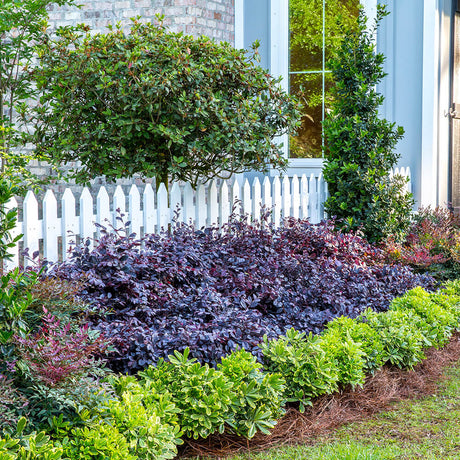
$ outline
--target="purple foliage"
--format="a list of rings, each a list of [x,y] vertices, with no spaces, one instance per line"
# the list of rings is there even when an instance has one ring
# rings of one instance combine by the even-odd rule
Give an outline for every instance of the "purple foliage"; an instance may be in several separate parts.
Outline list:
[[[214,364],[239,345],[258,355],[263,334],[274,339],[290,328],[317,333],[334,317],[344,315],[354,317],[368,307],[381,311],[387,308],[391,299],[418,285],[430,289],[434,287],[434,280],[427,276],[414,274],[408,267],[384,264],[382,252],[356,235],[337,233],[331,221],[312,226],[308,221],[287,220],[282,228],[274,229],[266,225],[250,225],[235,219],[220,232],[215,229],[199,231],[188,225],[177,225],[170,234],[148,235],[140,241],[122,231],[104,234],[91,252],[87,246],[76,247],[70,262],[57,266],[56,275],[68,279],[85,279],[85,288],[80,295],[97,308],[98,314],[92,317],[92,324],[103,332],[104,336],[113,339],[118,352],[110,357],[109,364],[115,371],[134,372],[177,350],[190,347],[190,355],[201,361]]]

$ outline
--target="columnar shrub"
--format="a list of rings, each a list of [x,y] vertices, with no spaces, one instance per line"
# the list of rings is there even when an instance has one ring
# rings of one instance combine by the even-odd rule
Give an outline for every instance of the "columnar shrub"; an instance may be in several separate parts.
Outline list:
[[[383,68],[384,55],[375,52],[374,30],[368,30],[366,19],[362,10],[359,14],[357,29],[347,30],[337,55],[329,63],[335,83],[331,112],[324,122],[324,132],[326,140],[326,162],[323,170],[329,189],[329,197],[325,204],[325,208],[330,216],[336,216],[342,228],[356,230],[361,228],[369,241],[378,241],[391,234],[399,235],[405,231],[409,223],[411,209],[413,204],[412,198],[405,190],[405,181],[399,176],[392,181],[389,176],[390,169],[395,166],[399,156],[393,150],[403,134],[403,129],[378,116],[378,107],[382,104],[383,98],[376,90],[377,85],[385,75]],[[378,7],[376,25],[386,14],[383,7]]]

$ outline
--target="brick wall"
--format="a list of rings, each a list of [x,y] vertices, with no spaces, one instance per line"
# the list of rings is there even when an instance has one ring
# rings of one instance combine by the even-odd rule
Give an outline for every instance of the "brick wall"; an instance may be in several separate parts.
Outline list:
[[[51,6],[49,10],[49,19],[51,28],[82,23],[89,25],[93,31],[102,33],[107,31],[107,25],[119,22],[124,26],[129,27],[131,17],[140,16],[147,22],[157,22],[156,15],[164,15],[164,24],[173,32],[182,32],[196,36],[205,35],[220,41],[227,41],[234,44],[234,0],[90,0],[80,0],[81,8],[65,6],[63,7]],[[30,167],[38,176],[50,176],[51,170],[46,164],[34,162]],[[68,184],[57,183],[53,188],[59,197]],[[116,184],[121,184],[126,192],[134,180],[119,180]],[[105,184],[104,179],[99,178],[94,181],[96,193],[99,185]],[[69,188],[76,190],[81,187],[71,184]],[[109,189],[113,188],[114,184],[106,184]],[[139,183],[139,179],[135,179],[135,183]]]

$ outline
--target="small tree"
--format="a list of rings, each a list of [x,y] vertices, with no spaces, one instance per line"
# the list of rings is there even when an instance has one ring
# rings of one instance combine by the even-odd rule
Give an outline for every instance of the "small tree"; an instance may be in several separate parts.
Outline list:
[[[266,170],[268,165],[283,167],[286,163],[279,146],[273,140],[275,136],[295,129],[299,115],[298,106],[280,87],[278,83],[241,50],[236,50],[227,43],[217,43],[205,37],[195,38],[181,34],[168,33],[162,25],[144,24],[135,19],[128,35],[118,26],[107,33],[94,35],[67,28],[59,29],[57,39],[48,39],[42,44],[39,67],[35,73],[37,85],[41,92],[40,104],[35,113],[36,131],[33,139],[38,151],[56,165],[79,160],[82,166],[73,170],[72,175],[80,184],[102,174],[111,179],[136,175],[157,178],[157,183],[172,179],[188,181],[194,184],[201,180],[246,170]]]
[[[358,18],[358,29],[347,32],[337,55],[329,64],[335,81],[334,98],[331,112],[324,123],[324,132],[326,140],[326,163],[324,169],[324,176],[328,184],[330,196],[325,204],[325,208],[330,216],[335,216],[343,229],[361,229],[370,241],[378,241],[390,234],[399,234],[407,228],[413,203],[412,196],[405,191],[406,181],[399,175],[392,180],[389,176],[390,169],[396,165],[399,155],[394,152],[394,148],[404,132],[403,128],[378,117],[378,107],[383,103],[383,96],[376,91],[376,86],[385,75],[383,68],[384,56],[380,53],[376,53],[373,38],[378,24],[387,13],[384,7],[379,7],[374,30],[367,30],[365,14],[361,11]]]

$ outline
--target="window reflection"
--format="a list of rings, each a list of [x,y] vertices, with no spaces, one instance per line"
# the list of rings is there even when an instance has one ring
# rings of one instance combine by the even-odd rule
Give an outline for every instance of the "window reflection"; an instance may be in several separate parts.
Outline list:
[[[332,85],[332,78],[327,69],[327,62],[331,57],[340,44],[343,30],[355,25],[359,7],[359,0],[290,0],[289,6],[290,34],[290,70],[289,74],[290,92],[298,97],[303,104],[303,111],[302,124],[296,135],[290,138],[290,158],[320,158],[322,154],[322,124],[330,99],[330,89]]]

